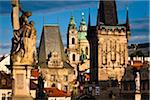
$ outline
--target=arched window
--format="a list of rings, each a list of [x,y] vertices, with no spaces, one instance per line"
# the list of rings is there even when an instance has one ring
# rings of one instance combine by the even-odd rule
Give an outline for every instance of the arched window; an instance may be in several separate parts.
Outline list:
[[[7,99],[8,100],[12,100],[11,95],[12,95],[11,92],[6,93],[8,94]]]
[[[85,48],[86,54],[87,56],[88,54],[88,47]]]
[[[2,93],[2,100],[6,100],[6,94],[4,93]]]
[[[72,44],[75,44],[75,40],[76,39],[72,38]]]
[[[52,87],[56,87],[56,86],[53,82]]]
[[[72,60],[75,61],[75,54],[72,55]]]

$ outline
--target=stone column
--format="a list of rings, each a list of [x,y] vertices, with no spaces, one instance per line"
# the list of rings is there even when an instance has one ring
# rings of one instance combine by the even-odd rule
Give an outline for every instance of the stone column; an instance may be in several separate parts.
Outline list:
[[[23,100],[21,99],[26,100],[33,100],[33,99],[30,94],[30,81],[31,71],[32,67],[27,65],[13,65],[13,70],[12,72],[14,81],[13,79],[13,86],[12,93],[13,91],[12,99],[15,100]]]

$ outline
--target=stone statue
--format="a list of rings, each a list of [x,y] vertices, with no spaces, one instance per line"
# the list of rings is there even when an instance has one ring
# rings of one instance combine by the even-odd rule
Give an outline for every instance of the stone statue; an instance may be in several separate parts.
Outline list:
[[[139,72],[136,72],[135,85],[136,83],[136,91],[140,91],[140,76]]]
[[[19,3],[17,5],[17,2],[12,2],[13,10],[12,15],[11,19],[12,18],[13,31],[14,37],[12,39],[12,44],[11,55],[11,59],[12,63],[17,65],[24,64],[33,64],[34,59],[33,54],[35,49],[36,39],[36,31],[34,27],[34,22],[32,21],[29,22],[28,19],[32,14],[31,12],[25,12],[20,8]],[[19,13],[23,13],[22,14],[20,18]],[[15,7],[19,7],[15,9],[14,9]],[[15,18],[18,17],[18,19]],[[18,24],[15,23],[17,22]]]

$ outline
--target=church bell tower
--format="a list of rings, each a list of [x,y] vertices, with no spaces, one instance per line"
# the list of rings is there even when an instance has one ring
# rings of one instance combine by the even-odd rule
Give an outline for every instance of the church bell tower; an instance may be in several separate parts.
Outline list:
[[[75,68],[77,66],[79,59],[78,43],[78,33],[75,21],[74,22],[74,18],[75,17],[71,16],[70,21],[68,26],[67,41],[67,51],[70,62],[71,65]]]

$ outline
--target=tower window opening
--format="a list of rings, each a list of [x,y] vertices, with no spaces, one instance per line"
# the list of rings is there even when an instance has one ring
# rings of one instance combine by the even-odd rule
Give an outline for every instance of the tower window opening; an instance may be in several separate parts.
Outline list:
[[[73,54],[72,59],[74,62],[75,60],[75,54]]]
[[[88,55],[88,47],[86,47],[85,52],[86,50],[86,55]]]
[[[72,44],[75,44],[75,40],[76,39],[72,38]]]

